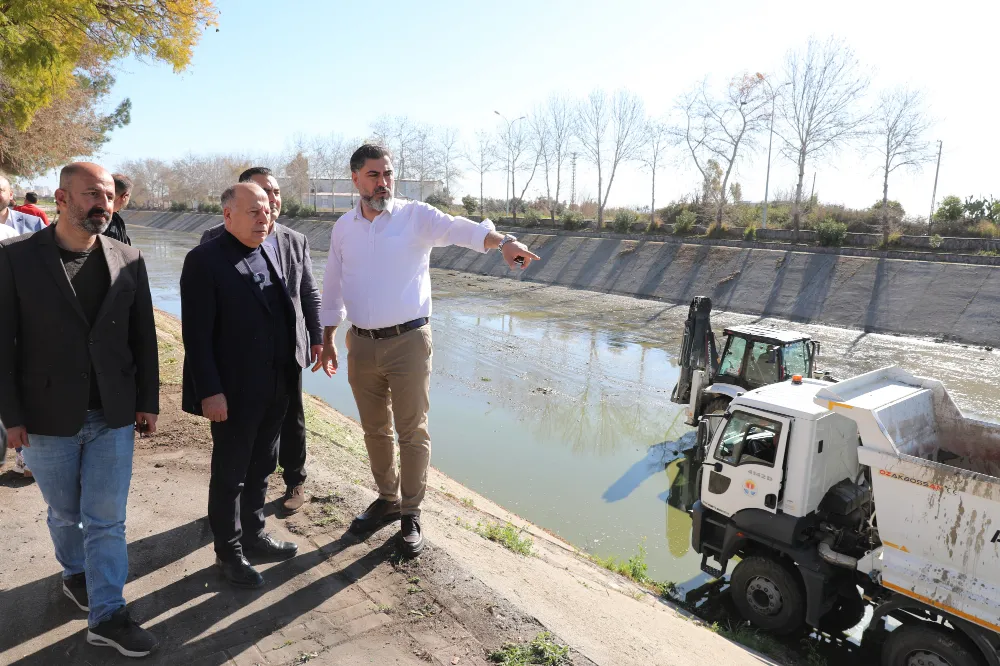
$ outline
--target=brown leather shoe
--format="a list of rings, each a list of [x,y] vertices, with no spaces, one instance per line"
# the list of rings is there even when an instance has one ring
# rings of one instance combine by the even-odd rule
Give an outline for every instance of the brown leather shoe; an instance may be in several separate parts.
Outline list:
[[[304,490],[303,484],[299,484],[287,490],[283,504],[284,510],[289,513],[295,513],[302,507],[305,501]]]
[[[400,520],[400,501],[390,501],[379,498],[372,503],[366,510],[352,521],[349,531],[355,534],[362,534],[372,532],[387,524]]]

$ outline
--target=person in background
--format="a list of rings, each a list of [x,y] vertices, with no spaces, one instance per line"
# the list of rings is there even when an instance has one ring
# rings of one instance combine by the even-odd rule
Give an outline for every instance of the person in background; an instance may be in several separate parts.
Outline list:
[[[133,185],[132,180],[124,174],[116,173],[112,175],[115,187],[115,198],[113,204],[112,220],[103,235],[114,239],[131,246],[131,241],[127,233],[124,220],[118,212],[128,206]]]
[[[111,220],[114,185],[110,173],[95,163],[73,163],[61,169],[56,199],[60,221],[40,231],[1,242],[0,251],[0,418],[7,427],[8,447],[21,447],[48,508],[47,524],[62,573],[62,591],[79,609],[88,612],[87,643],[110,647],[129,657],[143,657],[157,648],[157,639],[132,620],[122,594],[128,574],[128,552],[125,531],[126,507],[131,482],[135,435],[155,433],[159,403],[159,375],[157,341],[151,294],[143,256],[137,250],[101,235]],[[52,598],[42,591],[40,599]]]
[[[264,507],[269,476],[277,468],[278,441],[291,393],[299,386],[301,369],[309,364],[309,348],[297,343],[305,333],[280,276],[278,262],[262,247],[272,228],[268,195],[254,182],[232,185],[221,194],[225,233],[192,249],[185,258],[180,280],[184,356],[182,402],[183,411],[210,419],[213,444],[208,499],[208,515],[220,572],[231,585],[244,588],[260,588],[265,580],[246,558],[286,559],[295,556],[298,545],[280,540],[265,532]]]
[[[316,362],[322,349],[322,327],[320,323],[321,297],[313,275],[309,246],[306,236],[278,223],[282,203],[279,183],[267,167],[253,167],[244,171],[238,178],[241,183],[252,182],[260,186],[268,196],[270,209],[271,231],[263,246],[273,263],[295,308],[297,332],[301,330],[303,319],[308,338],[299,336],[295,343],[301,347],[296,353],[308,354],[312,364]],[[302,392],[302,379],[300,371],[297,375],[297,386],[290,391],[288,406],[279,438],[278,464],[282,469],[286,489],[283,506],[286,512],[293,513],[299,510],[305,501],[304,488],[306,477],[306,428]],[[205,230],[200,242],[204,243],[225,233],[225,225],[221,224]]]
[[[8,179],[0,174],[0,224],[11,228],[19,235],[34,232],[45,228],[45,224],[40,217],[21,212],[12,207],[13,199],[12,187]]]
[[[32,192],[27,192],[24,197],[24,203],[20,206],[13,206],[14,210],[38,217],[42,220],[45,226],[49,226],[50,222],[44,210],[37,205],[38,201],[38,197],[36,193]]]
[[[324,282],[321,318],[324,328],[324,349],[313,371],[322,368],[330,377],[338,370],[338,360],[334,337],[338,326],[348,319],[353,323],[348,335],[348,379],[358,408],[373,475],[380,495],[352,524],[349,531],[359,535],[368,534],[390,522],[400,521],[399,545],[404,557],[421,553],[424,543],[419,510],[426,489],[431,443],[428,427],[429,383],[432,362],[430,258],[432,248],[456,245],[482,252],[498,248],[509,267],[526,266],[539,258],[512,236],[498,234],[490,226],[446,214],[423,202],[394,199],[394,174],[389,151],[379,145],[365,144],[355,151],[350,161],[353,182],[360,195],[359,206],[341,217],[333,228]],[[394,428],[399,437],[399,467],[394,454]]]

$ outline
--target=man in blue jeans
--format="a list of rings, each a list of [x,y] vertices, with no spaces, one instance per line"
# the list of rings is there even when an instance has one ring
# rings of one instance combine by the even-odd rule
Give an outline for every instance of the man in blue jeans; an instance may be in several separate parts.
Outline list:
[[[130,618],[122,593],[129,569],[125,533],[126,504],[131,477],[135,430],[143,434],[155,432],[158,409],[158,357],[151,297],[143,258],[138,250],[101,235],[110,222],[115,191],[111,175],[97,164],[73,163],[62,169],[56,199],[60,214],[58,223],[37,232],[0,242],[0,419],[7,426],[8,448],[21,447],[48,508],[47,522],[58,562],[63,568],[62,592],[88,615],[88,643],[112,647],[128,657],[143,657],[157,648],[157,640]]]

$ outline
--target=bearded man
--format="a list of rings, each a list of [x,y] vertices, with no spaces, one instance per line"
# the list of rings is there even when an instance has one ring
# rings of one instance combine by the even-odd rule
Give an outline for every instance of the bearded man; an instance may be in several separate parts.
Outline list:
[[[150,434],[156,430],[159,384],[157,342],[150,288],[142,254],[138,250],[101,235],[110,223],[116,190],[111,174],[97,164],[80,162],[63,167],[55,196],[60,215],[57,223],[34,233],[0,242],[0,419],[7,426],[9,448],[23,447],[24,456],[48,507],[47,525],[62,572],[61,590],[77,608],[88,613],[88,643],[110,647],[129,657],[143,657],[157,648],[157,640],[130,618],[122,593],[129,569],[125,532],[126,505],[131,478],[135,432]]]

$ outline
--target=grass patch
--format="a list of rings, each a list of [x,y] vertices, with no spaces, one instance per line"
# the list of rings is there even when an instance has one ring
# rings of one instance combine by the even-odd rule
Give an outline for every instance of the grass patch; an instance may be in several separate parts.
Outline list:
[[[490,382],[492,381],[491,378],[487,377],[482,377],[481,376],[480,381],[485,382]]]
[[[529,536],[521,536],[523,532],[510,523],[503,524],[488,522],[484,523],[478,523],[475,531],[485,538],[500,544],[507,549],[518,554],[532,556],[533,542]]]
[[[412,584],[410,585],[415,585],[419,584],[420,580],[420,578],[416,576],[414,576],[407,579],[407,583]]]
[[[422,590],[419,586],[415,585],[410,585],[407,589],[407,594],[411,595],[416,594],[422,592]]]
[[[670,581],[662,582],[656,581],[648,576],[648,566],[646,562],[646,549],[643,540],[638,547],[638,552],[626,560],[611,556],[604,558],[598,556],[588,555],[589,559],[607,570],[617,573],[634,582],[650,592],[664,599],[675,601],[679,601],[679,595],[676,584]]]
[[[753,628],[747,624],[740,624],[735,627],[722,625],[715,623],[709,628],[714,632],[727,639],[786,664],[801,663],[800,656],[773,637]],[[812,666],[822,666],[827,662],[818,655],[812,655],[808,662]],[[820,661],[814,661],[814,657],[819,657]]]
[[[568,647],[555,642],[551,633],[541,632],[529,644],[505,644],[501,649],[490,652],[488,656],[490,662],[504,666],[526,666],[530,665],[553,666],[559,666],[570,663]]]
[[[316,404],[314,399],[306,397],[304,401],[304,409],[306,425],[309,436],[340,447],[362,460],[367,461],[368,457],[362,434],[339,423],[331,422]]]
[[[374,610],[378,613],[388,614],[392,612],[392,607],[386,604],[377,604]]]
[[[460,501],[462,505],[463,505],[468,508],[472,508],[475,506],[472,498],[462,498]]]

